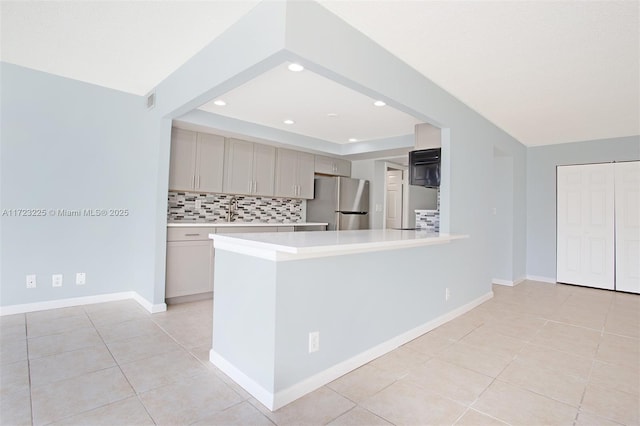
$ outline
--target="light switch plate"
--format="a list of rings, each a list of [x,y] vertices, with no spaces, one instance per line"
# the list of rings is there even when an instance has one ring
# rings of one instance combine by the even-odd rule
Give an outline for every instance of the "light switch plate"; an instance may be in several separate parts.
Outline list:
[[[319,349],[319,332],[318,331],[309,333],[309,353],[317,352]]]

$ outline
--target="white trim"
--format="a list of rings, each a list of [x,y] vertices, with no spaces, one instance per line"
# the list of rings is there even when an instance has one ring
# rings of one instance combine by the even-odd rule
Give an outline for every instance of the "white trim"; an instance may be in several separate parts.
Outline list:
[[[249,377],[218,353],[211,349],[209,353],[209,361],[213,364],[254,397],[263,405],[272,411],[274,411],[274,394],[259,384]]]
[[[543,282],[555,284],[557,283],[557,281],[555,277],[548,277],[531,275],[527,275],[526,278],[528,280]]]
[[[53,309],[92,304],[123,300],[132,299],[139,303],[142,307],[151,313],[166,311],[166,304],[153,304],[141,296],[136,292],[132,291],[124,292],[99,295],[70,298],[23,304],[5,306],[0,308],[0,316],[32,312]]]
[[[514,281],[495,278],[492,279],[492,283],[494,284],[508,286],[515,286],[525,281],[525,277],[522,277]]]
[[[210,351],[210,361],[270,410],[274,411],[313,391],[355,369],[399,347],[445,323],[469,311],[493,297],[493,292],[491,291],[464,305],[445,314],[369,349],[353,357],[339,363],[327,369],[274,394],[258,384],[213,350]]]
[[[150,302],[145,298],[144,298],[136,292],[132,292],[133,294],[132,298],[137,302],[145,309],[149,312],[153,314],[153,313],[164,312],[168,309],[166,303],[154,304]]]

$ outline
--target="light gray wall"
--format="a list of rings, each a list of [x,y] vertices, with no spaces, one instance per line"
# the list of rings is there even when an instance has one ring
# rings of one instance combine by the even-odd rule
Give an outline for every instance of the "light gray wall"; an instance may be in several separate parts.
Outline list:
[[[527,275],[531,277],[540,277],[555,280],[556,276],[556,167],[561,165],[599,163],[603,162],[640,160],[640,136],[635,136],[537,147],[532,147],[527,150],[527,191],[527,251]]]
[[[140,283],[150,282],[153,263],[150,249],[153,245],[149,198],[157,181],[155,161],[148,162],[149,143],[144,134],[144,98],[8,64],[2,62],[0,71],[2,91],[1,138],[1,209],[45,209],[47,217],[18,217],[7,215],[1,217],[2,270],[0,291],[1,305],[8,305],[134,290],[145,293]],[[49,211],[58,209],[128,209],[129,215],[125,217],[55,217]],[[25,274],[37,274],[37,289],[26,289]],[[51,288],[51,274],[64,274],[62,288]],[[76,272],[86,272],[87,283],[83,286],[75,286]]]
[[[274,387],[275,344],[277,296],[280,292],[276,285],[276,263],[262,259],[242,255],[222,250],[216,250],[215,287],[213,328],[214,342],[213,348],[216,352],[267,390],[272,391]],[[288,321],[297,322],[297,318],[289,316]]]
[[[493,278],[510,282],[515,281],[514,270],[514,200],[513,158],[494,151],[493,166],[493,201],[492,208],[496,210],[492,217],[492,232]]]
[[[142,98],[2,64],[2,208],[38,207],[53,204],[115,204],[106,207],[131,208],[135,213],[128,219],[113,218],[98,222],[67,222],[2,220],[2,305],[15,304],[134,289],[153,303],[164,302],[166,215],[171,119],[186,113],[206,101],[287,60],[303,62],[308,69],[387,103],[420,119],[443,128],[442,229],[471,236],[450,253],[451,260],[465,261],[465,268],[452,268],[447,278],[454,291],[472,298],[490,288],[491,274],[490,234],[491,172],[493,145],[514,156],[515,191],[525,188],[525,150],[521,144],[397,58],[317,4],[305,2],[262,2],[241,20],[177,70],[156,88],[156,108],[147,112]],[[50,276],[54,271],[72,275],[78,267],[86,270],[88,282],[86,287],[24,291],[24,275],[33,272]],[[523,200],[515,200],[514,239],[524,242],[526,214]],[[384,164],[374,164],[373,176],[384,176]],[[32,168],[25,174],[23,167],[33,155]],[[382,203],[383,197],[373,194],[372,203]],[[514,259],[525,256],[524,248],[514,253]],[[382,222],[374,214],[373,227],[380,227]],[[94,250],[89,243],[98,240],[101,246]],[[78,200],[77,192],[83,193],[83,202]]]

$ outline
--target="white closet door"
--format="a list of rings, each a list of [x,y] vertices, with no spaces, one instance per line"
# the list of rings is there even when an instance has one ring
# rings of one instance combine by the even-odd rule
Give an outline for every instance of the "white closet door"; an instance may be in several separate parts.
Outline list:
[[[557,168],[557,281],[567,283],[614,290],[614,171],[613,164],[593,164],[591,165],[563,166]]]
[[[615,206],[616,228],[616,290],[636,293],[640,293],[640,160],[635,162],[615,163]]]

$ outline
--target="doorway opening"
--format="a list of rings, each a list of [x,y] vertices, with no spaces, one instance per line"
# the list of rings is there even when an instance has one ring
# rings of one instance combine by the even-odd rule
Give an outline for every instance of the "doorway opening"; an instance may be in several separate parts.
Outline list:
[[[407,195],[406,197],[407,177],[407,167],[390,163],[386,163],[385,168],[385,196],[383,222],[383,228],[388,229],[398,229],[406,227],[407,221],[406,215],[407,211],[406,207]]]

